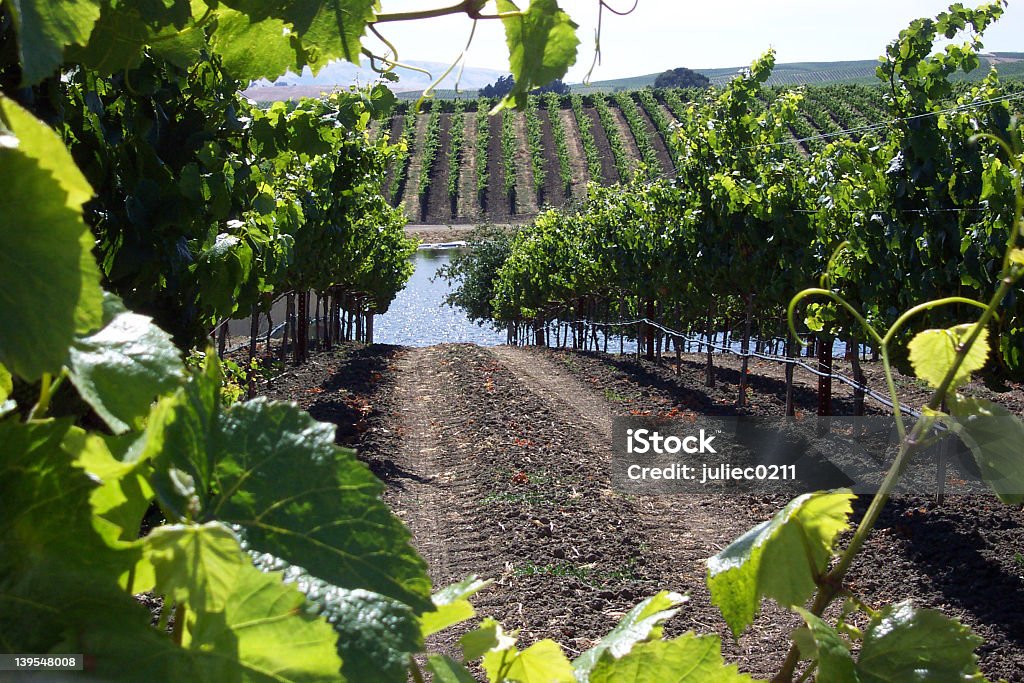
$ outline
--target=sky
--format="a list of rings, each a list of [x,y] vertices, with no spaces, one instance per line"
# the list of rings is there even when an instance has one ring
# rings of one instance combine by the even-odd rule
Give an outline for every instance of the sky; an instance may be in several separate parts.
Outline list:
[[[886,45],[914,18],[932,16],[946,9],[953,0],[639,0],[636,10],[628,16],[617,16],[605,10],[601,40],[601,64],[593,71],[593,81],[660,72],[673,67],[706,68],[743,66],[772,46],[777,50],[777,62],[832,61],[875,59],[883,53]],[[421,21],[398,22],[379,25],[384,35],[398,47],[400,60],[453,61],[466,45],[472,22],[462,15]],[[579,25],[580,47],[576,64],[569,72],[566,82],[581,82],[593,59],[598,0],[561,0],[560,5]],[[474,67],[507,70],[509,62],[500,21],[480,21],[466,63]],[[985,33],[985,51],[1024,51],[1024,0],[1011,0],[1002,18]],[[454,4],[451,0],[382,0],[382,12],[410,11]],[[627,10],[633,0],[606,0],[612,8]],[[977,6],[981,2],[963,1],[966,6]]]

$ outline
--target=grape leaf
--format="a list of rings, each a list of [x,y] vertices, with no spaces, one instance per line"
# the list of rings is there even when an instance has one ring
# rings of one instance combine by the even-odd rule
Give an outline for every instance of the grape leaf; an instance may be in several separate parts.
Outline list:
[[[736,637],[752,623],[762,596],[770,597],[786,607],[803,604],[813,593],[816,587],[814,578],[824,570],[830,557],[835,537],[847,528],[853,494],[846,491],[828,493],[818,492],[797,497],[771,519],[753,528],[708,561],[708,584],[713,602],[720,610]]]
[[[116,615],[115,623],[125,619],[125,626],[117,626],[125,637],[131,637],[130,623],[146,627],[146,614],[117,583],[136,562],[140,553],[137,549],[112,549],[93,528],[89,496],[97,484],[73,463],[72,457],[60,445],[71,423],[64,420],[22,424],[11,421],[0,422],[0,441],[3,445],[3,457],[0,461],[0,647],[6,652],[48,652],[56,646],[65,632],[80,633],[103,630],[112,624],[104,620],[105,615]],[[66,649],[60,651],[91,652],[87,650]]]
[[[261,399],[220,409],[218,371],[214,354],[209,354],[205,370],[170,398],[162,400],[149,424],[147,449],[160,471],[180,470],[193,479],[204,521],[214,519],[242,526],[250,547],[306,569],[310,574],[341,588],[370,590],[411,605],[418,613],[431,609],[430,586],[424,563],[409,544],[409,533],[380,498],[383,485],[351,451],[334,446],[334,425],[317,422],[293,404],[274,403]],[[163,503],[181,516],[189,503],[168,476],[161,475],[153,482]]]
[[[985,480],[1004,503],[1018,505],[1024,502],[1024,460],[1021,450],[1024,439],[1024,425],[1019,417],[1000,406],[984,399],[957,396],[950,403],[950,412],[956,419],[955,431],[972,452]]]
[[[0,417],[15,409],[16,405],[15,401],[8,399],[13,390],[13,379],[11,375],[4,366],[0,363]]]
[[[144,557],[151,563],[155,577],[155,591],[176,603],[187,603],[190,609],[212,612],[225,609],[225,602],[248,559],[243,554],[238,540],[229,528],[218,522],[209,522],[202,525],[165,525],[157,527],[143,541]]]
[[[528,9],[520,15],[502,18],[510,57],[510,66],[515,82],[513,88],[494,111],[514,104],[519,107],[525,106],[528,92],[564,75],[575,62],[579,40],[575,32],[578,27],[565,12],[560,9],[556,0],[530,0]],[[498,11],[502,13],[519,12],[519,8],[510,0],[497,0]]]
[[[435,683],[476,683],[476,680],[462,664],[447,656],[430,654],[427,657],[427,665],[432,675]]]
[[[147,415],[157,397],[174,389],[184,378],[184,367],[178,350],[170,336],[154,324],[150,318],[125,311],[118,300],[111,318],[103,328],[88,336],[77,338],[70,348],[69,357],[70,378],[84,400],[90,404],[115,434],[142,427],[142,418]]]
[[[33,382],[45,372],[59,372],[76,332],[88,332],[102,324],[102,293],[99,286],[99,271],[91,253],[93,237],[81,218],[81,205],[93,193],[56,134],[16,104],[0,95],[0,164],[5,170],[6,187],[0,197],[0,285],[0,359],[14,374]]]
[[[795,609],[801,616],[807,625],[806,629],[797,629],[794,633],[794,640],[799,646],[803,659],[816,659],[819,680],[840,683],[857,683],[853,659],[848,645],[833,628],[821,619],[810,612],[799,607]]]
[[[660,637],[660,625],[677,613],[680,607],[688,598],[679,594],[666,591],[662,591],[656,595],[646,599],[631,609],[608,634],[604,636],[596,646],[586,651],[573,662],[577,678],[584,682],[598,660],[606,651],[616,658],[622,657],[632,649],[637,643]]]
[[[286,25],[278,19],[268,18],[258,21],[243,13],[228,9],[222,9],[218,12],[217,27],[211,38],[212,46],[222,58],[225,69],[234,77],[244,82],[280,75],[291,69],[301,72],[301,66],[296,64],[297,55]],[[252,49],[252,45],[260,45],[258,52]]]
[[[11,13],[18,36],[19,53],[24,86],[33,85],[54,74],[62,63],[65,46],[74,43],[85,44],[101,12],[101,3],[97,0],[14,0],[5,3]]]
[[[483,581],[474,576],[470,576],[462,581],[451,585],[435,593],[431,599],[437,610],[423,613],[419,619],[423,638],[467,620],[475,616],[475,611],[468,598],[491,583],[490,581]]]
[[[183,645],[186,650],[189,675],[177,680],[203,680],[218,681],[241,680],[274,681],[338,681],[342,662],[336,651],[337,635],[324,618],[308,613],[303,595],[294,587],[284,584],[279,573],[264,573],[249,564],[244,564],[229,592],[223,596],[224,611],[214,612],[190,612]]]
[[[599,659],[589,677],[590,683],[701,683],[708,680],[717,683],[751,683],[753,679],[746,675],[739,673],[735,665],[725,665],[720,650],[719,636],[697,636],[690,632],[670,641],[656,640],[637,644],[629,653],[616,660],[608,650]]]
[[[865,629],[861,650],[856,667],[859,683],[893,683],[911,681],[961,681],[973,680],[980,674],[974,650],[984,641],[966,627],[934,610],[915,608],[907,601],[884,607]]]
[[[565,656],[559,644],[548,639],[537,642],[521,652],[513,645],[505,649],[490,650],[484,656],[482,665],[492,683],[511,681],[518,683],[575,683],[576,680],[572,665]]]
[[[117,547],[117,542],[132,542],[137,541],[142,520],[153,496],[153,491],[148,481],[149,465],[146,460],[140,459],[142,439],[136,434],[115,437],[86,432],[78,428],[72,428],[64,438],[62,447],[75,458],[75,464],[101,483],[89,496],[94,513],[93,522],[96,529],[112,546]]]
[[[515,639],[505,634],[500,624],[491,617],[486,617],[478,627],[462,636],[459,641],[465,662],[472,661],[482,656],[490,650],[506,650],[514,646]]]
[[[957,350],[973,332],[974,324],[964,324],[946,329],[930,329],[917,334],[908,345],[909,357],[916,375],[927,382],[933,388],[939,387],[956,358]],[[961,385],[968,381],[971,373],[984,367],[989,350],[988,329],[982,329],[976,340],[964,358],[953,379],[950,389]]]

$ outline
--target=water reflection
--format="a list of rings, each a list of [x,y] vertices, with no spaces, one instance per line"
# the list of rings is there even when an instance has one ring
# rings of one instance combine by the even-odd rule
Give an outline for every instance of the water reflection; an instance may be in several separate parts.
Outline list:
[[[414,257],[415,271],[404,290],[400,291],[386,314],[376,317],[374,324],[374,342],[381,343],[421,347],[444,343],[469,342],[485,346],[493,346],[506,343],[506,334],[504,330],[496,331],[490,325],[480,326],[470,321],[461,309],[456,309],[444,304],[444,298],[450,291],[447,281],[441,278],[435,278],[438,269],[450,262],[451,251],[419,250]]]

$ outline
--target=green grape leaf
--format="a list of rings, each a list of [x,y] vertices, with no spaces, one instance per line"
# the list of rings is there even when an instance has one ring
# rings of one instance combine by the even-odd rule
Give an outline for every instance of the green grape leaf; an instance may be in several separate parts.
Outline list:
[[[91,190],[58,137],[54,132],[9,99],[0,96],[0,164],[5,170],[6,189],[0,196],[0,303],[0,359],[12,373],[32,382],[46,372],[59,372],[76,332],[87,332],[99,326],[102,320],[102,292],[99,286],[99,271],[92,255],[93,237],[81,217],[81,204],[91,196]]]
[[[490,650],[506,650],[513,647],[515,643],[515,639],[504,634],[502,627],[495,619],[489,617],[484,619],[478,627],[462,636],[459,640],[465,662],[472,661],[482,656]]]
[[[1012,263],[1019,265],[1024,265],[1024,249],[1016,248],[1011,250],[1009,258]]]
[[[4,366],[0,363],[0,417],[16,408],[16,402],[8,399],[13,390],[13,379],[11,375]]]
[[[518,683],[575,683],[576,680],[572,665],[565,656],[559,644],[548,639],[537,642],[521,652],[513,645],[503,649],[491,650],[485,654],[482,663],[489,680],[493,683],[508,681]]]
[[[12,421],[0,422],[0,441],[3,445],[3,456],[0,460],[0,647],[6,652],[50,652],[58,645],[64,633],[86,634],[116,629],[126,638],[132,638],[134,625],[148,629],[146,613],[118,583],[136,562],[140,553],[137,549],[115,549],[107,546],[93,527],[90,495],[97,485],[60,446],[71,424],[65,420],[22,424]],[[58,650],[92,653],[90,648]]]
[[[231,316],[237,309],[237,301],[242,288],[250,275],[253,263],[253,251],[249,245],[237,237],[226,233],[222,233],[217,236],[213,245],[199,254],[196,261],[195,272],[200,284],[204,301],[221,317]]]
[[[250,17],[252,21],[261,22],[270,18],[279,20],[290,26],[290,33],[295,33],[300,45],[296,47],[296,53],[301,56],[302,62],[294,66],[309,65],[314,74],[333,60],[339,58],[358,64],[361,52],[361,42],[367,26],[376,18],[375,10],[379,0],[300,0],[283,4],[275,0],[226,0],[223,4]],[[273,78],[284,73],[270,67],[277,64],[276,48],[275,57],[263,65],[253,64],[250,68],[263,77]]]
[[[1021,453],[1024,442],[1024,424],[1019,417],[1000,406],[984,399],[957,396],[950,404],[950,411],[956,419],[955,431],[961,439],[971,450],[980,469],[982,476],[1004,503],[1016,505],[1024,503],[1024,458]]]
[[[264,573],[246,562],[223,599],[224,610],[216,612],[190,611],[183,645],[187,652],[186,665],[191,675],[177,680],[338,681],[342,662],[336,651],[337,635],[324,618],[309,613],[303,596],[295,587],[284,584],[279,573]]]
[[[18,36],[19,55],[24,86],[33,85],[56,73],[63,60],[65,46],[75,43],[85,44],[101,12],[101,3],[97,0],[14,0],[6,4],[11,13]]]
[[[147,461],[139,458],[143,441],[137,434],[115,437],[86,432],[77,428],[71,428],[62,443],[63,448],[76,459],[74,464],[102,483],[89,495],[94,514],[93,521],[95,529],[115,548],[118,542],[132,542],[137,541],[142,520],[153,496],[153,491],[148,479],[149,465]]]
[[[708,680],[717,683],[751,683],[752,679],[748,675],[739,673],[735,665],[725,665],[721,654],[719,636],[697,636],[690,632],[672,640],[656,640],[637,644],[629,653],[617,660],[609,650],[603,654],[590,674],[589,683],[701,683]]]
[[[494,111],[513,105],[525,107],[528,92],[564,76],[569,68],[575,63],[579,40],[575,32],[578,27],[565,12],[560,9],[556,0],[530,0],[528,9],[521,14],[503,18],[503,22],[510,56],[510,67],[516,84]],[[502,13],[519,12],[519,8],[510,0],[497,0],[498,11]]]
[[[849,646],[831,626],[807,610],[798,607],[796,609],[807,625],[806,629],[798,629],[794,633],[794,639],[800,648],[802,658],[817,660],[818,680],[839,683],[858,683],[853,660]]]
[[[70,378],[81,396],[100,416],[115,434],[142,427],[142,418],[148,414],[156,397],[172,390],[184,380],[184,367],[178,350],[170,336],[154,324],[148,317],[128,312],[119,312],[100,330],[88,336],[77,338],[70,348],[69,357]]]
[[[218,13],[216,30],[211,37],[212,46],[222,58],[225,69],[235,78],[245,82],[285,73],[290,69],[301,71],[296,62],[296,53],[284,23],[278,19],[268,18],[258,21],[243,13],[222,8]],[[252,49],[252,45],[260,45],[258,52]]]
[[[310,574],[342,588],[370,590],[411,605],[418,613],[431,609],[430,586],[423,561],[409,543],[409,533],[380,498],[384,486],[351,451],[334,446],[335,426],[317,422],[292,404],[270,402],[260,399],[222,410],[219,403],[219,374],[214,354],[209,354],[203,372],[156,407],[149,424],[147,449],[160,472],[180,471],[193,481],[201,519],[240,525],[251,548],[305,568]],[[161,475],[153,481],[162,503],[184,519],[190,496],[170,476]]]
[[[708,561],[708,584],[713,602],[720,610],[736,637],[752,623],[762,597],[769,597],[786,607],[803,604],[816,589],[815,578],[826,568],[836,536],[849,527],[848,518],[852,511],[850,502],[855,496],[847,491],[810,493],[797,497],[771,519],[753,528]]]
[[[431,673],[435,683],[476,683],[476,679],[472,675],[462,664],[447,656],[430,654],[427,657],[427,666]]]
[[[252,547],[306,568],[312,574],[342,588],[364,588],[404,602],[420,612],[431,609],[425,564],[409,544],[409,533],[380,498],[384,486],[350,450],[335,447],[335,426],[318,422],[292,405],[258,400],[232,406],[219,422],[215,443],[213,477],[220,496],[210,504],[210,515],[243,526]]]
[[[966,342],[973,331],[975,324],[964,324],[946,329],[930,329],[917,334],[908,345],[909,357],[916,375],[934,388],[939,387],[953,363],[960,345]],[[955,388],[967,382],[971,373],[982,368],[985,364],[989,352],[988,329],[982,329],[977,339],[965,356],[954,377],[950,388]]]
[[[317,605],[322,601],[325,606],[322,613],[338,634],[338,650],[344,663],[342,670],[347,679],[354,681],[378,681],[382,683],[404,683],[408,680],[409,659],[412,654],[422,651],[423,643],[415,614],[406,604],[363,589],[348,590],[331,587],[317,593],[311,600]]]
[[[242,552],[238,540],[229,528],[218,522],[209,522],[202,525],[165,525],[157,527],[143,541],[144,556],[152,565],[155,576],[155,591],[176,603],[187,603],[190,609],[212,612],[225,610],[225,599],[230,595],[242,569],[249,561]]]
[[[600,657],[606,652],[610,652],[613,657],[619,658],[626,654],[638,643],[660,637],[660,625],[676,614],[688,598],[677,593],[662,591],[656,595],[646,599],[631,609],[608,634],[604,636],[596,646],[586,651],[573,662],[577,678],[584,682]]]
[[[957,681],[980,680],[977,658],[973,651],[984,641],[962,624],[934,610],[914,608],[908,601],[885,607],[866,627],[856,669],[859,683],[902,683],[908,681]]]
[[[470,576],[462,581],[448,586],[434,594],[431,599],[437,610],[423,613],[419,618],[422,635],[424,638],[475,616],[475,611],[468,598],[490,584],[492,581],[483,581],[474,576]]]
[[[204,13],[209,7],[201,0],[166,0],[159,2],[123,2],[105,6],[87,42],[68,46],[65,57],[66,61],[78,63],[104,76],[137,67],[142,61],[147,46],[155,53],[182,68],[190,67],[206,45],[205,33],[202,28],[190,23],[194,12]]]
[[[7,368],[0,363],[0,403],[5,402],[11,394],[13,390],[13,379]]]

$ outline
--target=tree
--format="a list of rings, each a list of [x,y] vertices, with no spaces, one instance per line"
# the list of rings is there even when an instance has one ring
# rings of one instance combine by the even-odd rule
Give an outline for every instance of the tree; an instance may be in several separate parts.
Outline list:
[[[679,67],[664,72],[657,77],[654,84],[654,88],[686,88],[690,87],[705,88],[710,86],[710,80],[704,75],[684,67]]]
[[[481,97],[496,98],[502,98],[509,94],[515,86],[515,78],[511,75],[499,77],[496,82],[479,89],[478,93]],[[537,88],[530,92],[537,94],[552,92],[562,95],[567,95],[571,92],[569,86],[560,79],[555,79],[543,87]]]

